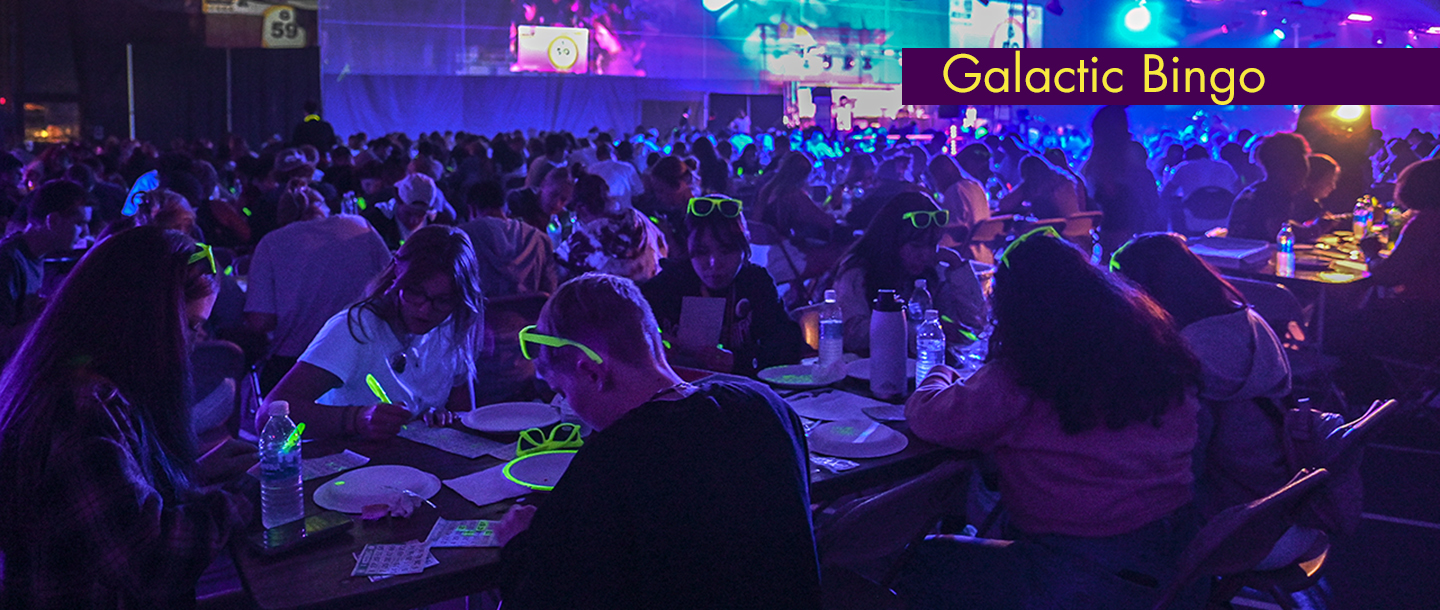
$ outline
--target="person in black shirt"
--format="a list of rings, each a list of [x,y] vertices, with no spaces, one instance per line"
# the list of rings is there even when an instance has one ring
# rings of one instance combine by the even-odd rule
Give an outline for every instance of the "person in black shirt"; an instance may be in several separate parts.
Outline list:
[[[1307,157],[1311,152],[1303,136],[1291,133],[1278,133],[1266,137],[1259,145],[1256,155],[1265,173],[1265,179],[1243,190],[1233,202],[1228,221],[1228,237],[1272,242],[1281,228],[1291,220],[1303,221],[1310,220],[1315,216],[1305,214],[1313,205],[1304,191],[1309,168]]]
[[[720,347],[691,347],[673,346],[669,354],[708,370],[752,375],[760,368],[798,362],[806,348],[800,327],[789,316],[778,294],[774,280],[765,268],[750,262],[751,251],[746,223],[738,201],[721,197],[697,198],[686,215],[686,241],[689,260],[667,259],[660,274],[643,285],[642,289],[664,333],[672,337],[679,336],[682,307],[685,297],[713,297],[727,299],[720,331]]]
[[[516,506],[496,526],[503,548],[501,586],[506,609],[551,608],[768,608],[807,609],[820,607],[819,573],[810,519],[805,445],[800,421],[781,398],[765,387],[736,377],[689,385],[667,363],[655,319],[638,288],[626,278],[588,273],[562,285],[542,309],[538,325],[521,332],[522,350],[536,361],[537,370],[595,430],[540,507]]]
[[[295,128],[290,146],[297,148],[307,144],[323,151],[330,150],[336,146],[336,139],[334,130],[332,125],[321,118],[318,113],[318,105],[314,100],[304,102],[304,108],[306,115],[301,123]]]

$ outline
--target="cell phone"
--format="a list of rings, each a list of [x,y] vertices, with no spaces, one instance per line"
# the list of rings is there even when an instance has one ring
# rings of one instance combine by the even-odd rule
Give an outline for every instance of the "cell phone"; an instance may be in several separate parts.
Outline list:
[[[252,535],[248,538],[251,544],[263,555],[278,555],[313,542],[330,538],[345,532],[353,527],[353,520],[347,515],[334,511],[329,511],[277,526]]]

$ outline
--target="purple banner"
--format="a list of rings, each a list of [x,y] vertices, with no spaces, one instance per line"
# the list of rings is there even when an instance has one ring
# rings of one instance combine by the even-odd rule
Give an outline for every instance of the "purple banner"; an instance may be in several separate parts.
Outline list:
[[[1424,105],[1440,102],[1440,81],[1427,75],[1440,65],[1440,49],[958,49],[907,48],[902,51],[903,104],[912,105],[1147,104],[1175,105],[1340,104]]]

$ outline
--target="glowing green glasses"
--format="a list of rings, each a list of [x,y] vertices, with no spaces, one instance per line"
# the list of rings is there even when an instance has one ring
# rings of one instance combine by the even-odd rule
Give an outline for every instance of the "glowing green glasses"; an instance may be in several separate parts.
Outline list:
[[[950,216],[949,210],[940,209],[942,210],[916,211],[908,212],[903,215],[903,219],[909,220],[914,227],[918,229],[924,229],[932,226],[943,226],[948,224]]]
[[[696,197],[689,200],[687,211],[690,215],[701,217],[707,216],[717,210],[724,216],[728,218],[734,218],[740,215],[742,207],[742,202],[738,200],[724,197]]]
[[[553,428],[547,436],[540,428],[533,428],[522,431],[517,442],[516,457],[523,457],[541,452],[580,448],[583,444],[580,425],[573,423],[560,423]]]
[[[535,332],[536,326],[530,325],[520,330],[518,335],[522,354],[527,360],[533,360],[538,353],[532,353],[530,343],[557,348],[567,346],[572,346],[578,348],[590,359],[597,364],[603,363],[603,358],[587,346],[575,341],[542,334]]]
[[[218,267],[213,252],[213,248],[209,245],[197,242],[196,246],[200,249],[189,257],[187,264],[194,264],[203,260],[208,260],[210,270],[212,275],[218,274]]]

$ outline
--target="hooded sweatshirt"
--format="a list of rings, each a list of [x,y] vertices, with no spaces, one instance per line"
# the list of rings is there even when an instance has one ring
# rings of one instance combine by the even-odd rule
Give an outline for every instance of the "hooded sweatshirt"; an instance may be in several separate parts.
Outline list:
[[[555,267],[551,261],[553,252],[552,242],[546,234],[527,224],[512,219],[484,217],[459,226],[470,236],[478,260],[481,283],[487,298],[532,292],[552,292],[557,283]]]
[[[1232,313],[1203,319],[1186,326],[1181,332],[1202,364],[1202,377],[1199,392],[1201,406],[1199,443],[1195,457],[1200,505],[1208,518],[1226,507],[1260,498],[1284,485],[1289,479],[1277,423],[1262,408],[1257,399],[1281,399],[1290,393],[1291,371],[1282,343],[1263,319],[1248,307]]]

